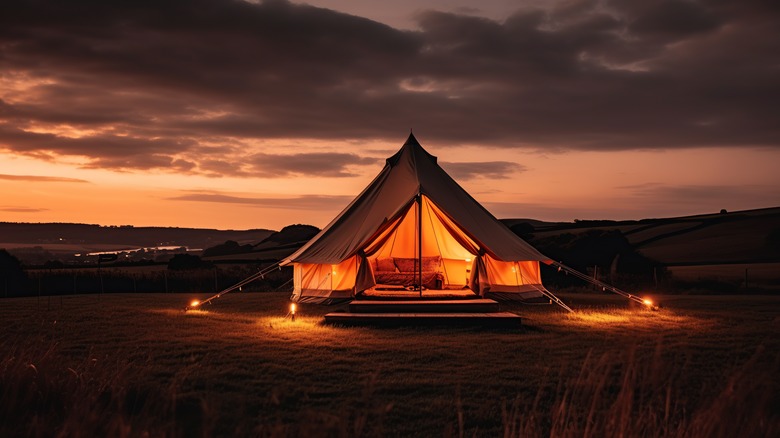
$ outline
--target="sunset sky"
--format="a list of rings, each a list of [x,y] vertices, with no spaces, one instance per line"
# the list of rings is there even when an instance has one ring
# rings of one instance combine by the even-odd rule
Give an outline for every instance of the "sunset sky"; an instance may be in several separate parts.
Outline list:
[[[324,226],[371,181],[412,130],[420,142],[462,186],[499,218],[520,217],[548,220],[634,219],[780,206],[780,3],[767,1],[567,1],[451,0],[255,2],[237,0],[99,1],[10,1],[0,3],[0,221],[97,223],[237,229],[282,227],[293,222]]]

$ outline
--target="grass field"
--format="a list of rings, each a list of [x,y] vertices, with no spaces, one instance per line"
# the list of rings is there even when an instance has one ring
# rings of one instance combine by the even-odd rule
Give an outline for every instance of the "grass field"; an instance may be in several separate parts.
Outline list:
[[[563,295],[577,312],[569,315],[552,306],[508,306],[524,316],[524,328],[510,331],[460,328],[345,328],[320,325],[323,314],[335,308],[302,305],[296,322],[285,319],[287,293],[235,293],[200,311],[182,312],[191,296],[180,294],[136,294],[5,299],[0,301],[2,332],[0,344],[0,436],[594,436],[750,437],[780,436],[780,296],[742,296],[667,297],[659,313],[631,307],[620,297],[608,295]]]

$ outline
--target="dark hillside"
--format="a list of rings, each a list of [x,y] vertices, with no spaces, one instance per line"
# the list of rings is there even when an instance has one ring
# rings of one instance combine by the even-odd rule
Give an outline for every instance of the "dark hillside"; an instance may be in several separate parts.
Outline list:
[[[230,240],[241,242],[254,242],[264,239],[274,232],[266,229],[240,230],[227,230],[163,227],[105,226],[89,224],[57,223],[18,223],[0,222],[0,244],[12,243],[33,245],[52,244],[74,244],[78,245],[91,244],[112,244],[141,247],[156,246],[187,246],[193,248],[206,248]]]
[[[285,227],[281,230],[272,234],[260,242],[254,245],[239,245],[235,242],[227,242],[204,251],[204,257],[211,261],[231,262],[240,261],[277,261],[286,257],[294,252],[319,232],[319,228],[309,225],[296,224]]]
[[[512,219],[502,221],[532,244],[543,244],[560,240],[562,235],[601,232],[619,232],[624,236],[633,249],[660,264],[698,264],[764,262],[780,262],[780,245],[772,244],[780,233],[780,207],[764,209],[660,219],[646,219],[635,221],[622,221],[586,220],[569,223],[536,223],[532,221]],[[603,242],[594,242],[591,253],[603,252]]]
[[[572,223],[545,223],[526,220],[503,220],[516,234],[530,243],[546,255],[584,272],[621,287],[678,290],[682,289],[776,291],[780,285],[780,208],[763,209],[658,219],[646,219],[634,221],[579,220]],[[552,286],[574,286],[576,282],[547,272]]]

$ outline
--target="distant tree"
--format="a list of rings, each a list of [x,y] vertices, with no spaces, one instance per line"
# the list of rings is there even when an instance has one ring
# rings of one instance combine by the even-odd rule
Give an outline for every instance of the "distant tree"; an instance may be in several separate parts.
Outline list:
[[[308,241],[317,234],[320,230],[319,228],[309,225],[299,224],[293,224],[285,227],[278,232],[274,233],[259,243],[272,242],[280,244],[284,244]]]
[[[65,265],[62,261],[58,260],[47,260],[42,266],[46,269],[60,269],[65,267]]]
[[[223,244],[219,244],[212,247],[208,248],[203,251],[203,257],[207,257],[238,254],[247,253],[252,251],[253,246],[248,244],[246,245],[241,245],[237,242],[232,240],[226,240]]]
[[[211,263],[205,262],[199,257],[191,254],[176,254],[168,261],[167,269],[176,271],[202,269],[210,268],[213,266]]]
[[[780,253],[780,228],[776,228],[769,233],[766,237],[766,242],[770,249],[774,249],[775,252]]]
[[[5,296],[19,296],[23,294],[27,279],[27,277],[20,261],[4,249],[0,249],[0,292]]]
[[[530,223],[526,222],[522,222],[511,226],[510,229],[518,236],[526,240],[528,240],[533,237],[532,233],[536,230]]]
[[[536,240],[532,243],[543,253],[574,268],[584,271],[587,267],[598,266],[606,271],[618,255],[620,255],[620,263],[619,270],[625,272],[641,272],[651,268],[652,262],[637,253],[624,235],[619,230],[589,230],[579,234],[565,233]]]

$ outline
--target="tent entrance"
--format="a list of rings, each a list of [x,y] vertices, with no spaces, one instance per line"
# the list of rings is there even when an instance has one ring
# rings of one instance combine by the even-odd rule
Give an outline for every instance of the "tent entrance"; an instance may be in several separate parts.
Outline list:
[[[410,204],[365,248],[366,258],[374,275],[376,285],[373,291],[402,293],[402,290],[417,292],[419,296],[427,290],[452,291],[468,289],[470,273],[476,255],[467,249],[464,243],[472,248],[478,247],[470,237],[453,224],[439,208],[428,197],[423,194]]]

